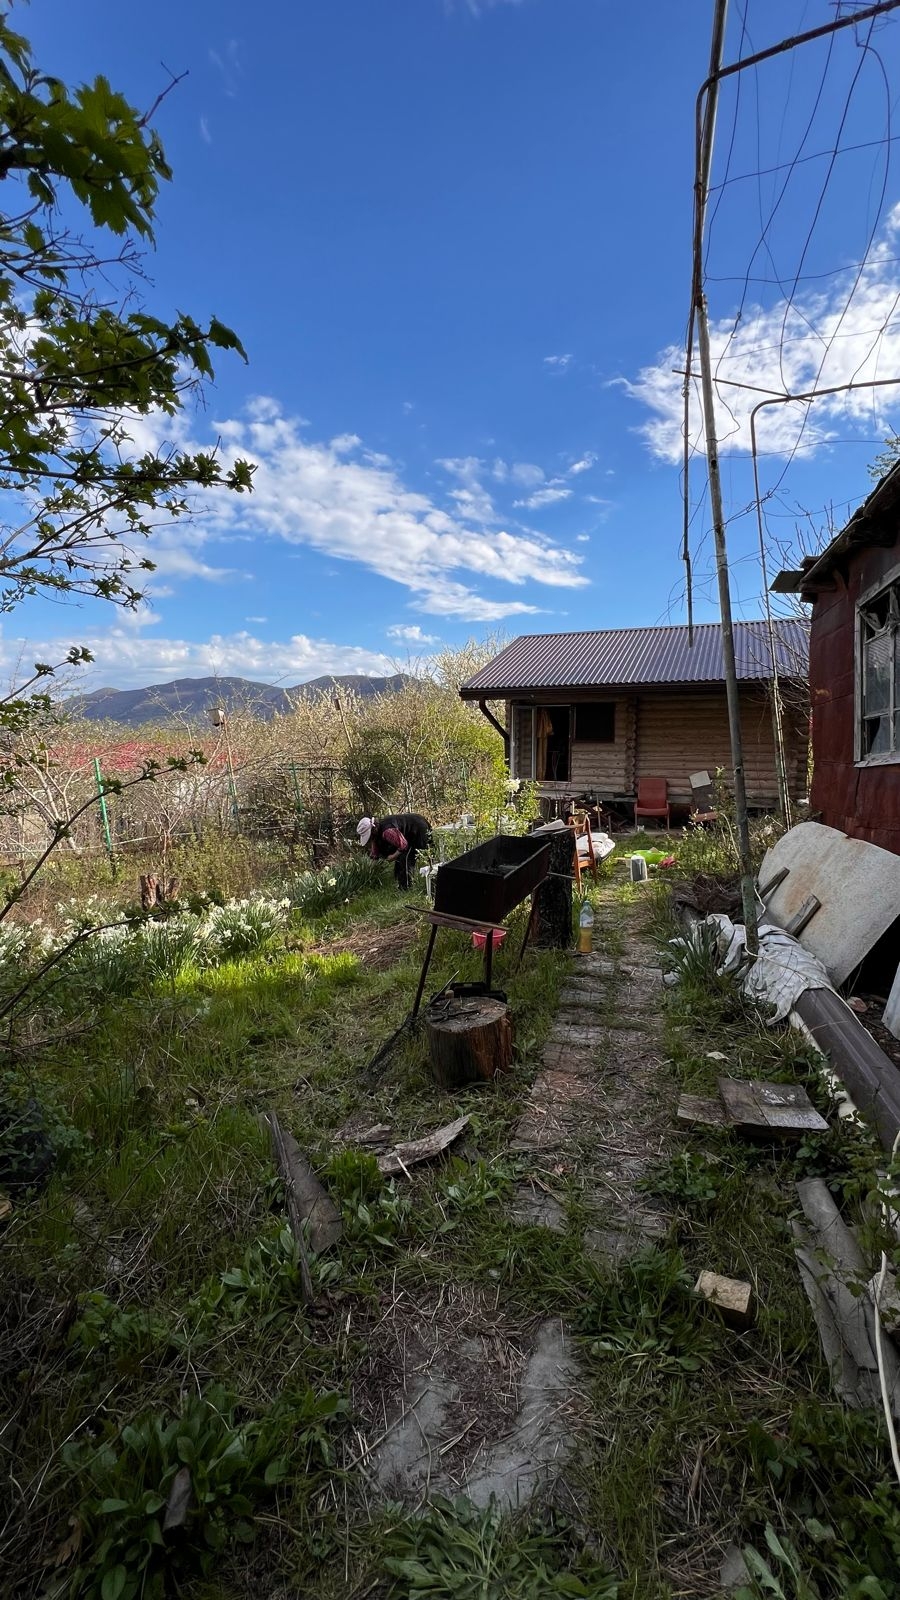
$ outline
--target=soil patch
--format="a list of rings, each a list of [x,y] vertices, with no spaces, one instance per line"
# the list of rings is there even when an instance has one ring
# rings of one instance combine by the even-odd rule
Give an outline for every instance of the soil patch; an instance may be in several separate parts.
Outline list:
[[[348,953],[355,955],[359,961],[373,971],[386,970],[398,963],[414,945],[419,929],[413,924],[404,922],[394,926],[381,928],[362,927],[344,939],[330,941],[320,945],[310,947],[307,953],[324,956]]]

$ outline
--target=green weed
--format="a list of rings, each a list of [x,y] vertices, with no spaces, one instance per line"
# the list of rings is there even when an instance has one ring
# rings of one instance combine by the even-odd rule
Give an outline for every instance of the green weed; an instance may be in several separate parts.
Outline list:
[[[62,1467],[76,1493],[75,1536],[66,1541],[75,1565],[51,1587],[50,1593],[88,1600],[159,1600],[171,1587],[194,1574],[210,1574],[230,1544],[252,1542],[257,1532],[253,1514],[294,1467],[331,1464],[328,1428],[344,1407],[339,1396],[300,1389],[286,1394],[259,1418],[239,1421],[234,1397],[215,1386],[188,1401],[179,1416],[157,1411],[143,1413],[99,1442],[74,1440],[62,1448]],[[174,1505],[182,1504],[182,1516],[172,1526]]]
[[[556,1600],[563,1596],[594,1600],[616,1600],[618,1585],[612,1575],[579,1547],[573,1533],[560,1521],[520,1525],[503,1517],[494,1504],[481,1511],[462,1496],[453,1500],[435,1499],[425,1512],[398,1525],[387,1535],[383,1567],[391,1580],[389,1594],[393,1600],[517,1600]]]

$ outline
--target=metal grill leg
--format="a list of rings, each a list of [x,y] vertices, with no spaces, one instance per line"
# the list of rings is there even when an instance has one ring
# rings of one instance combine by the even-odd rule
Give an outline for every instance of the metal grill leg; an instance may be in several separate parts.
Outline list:
[[[416,1019],[420,1008],[437,934],[437,924],[432,924],[426,953],[421,971],[419,983],[410,1019]]]

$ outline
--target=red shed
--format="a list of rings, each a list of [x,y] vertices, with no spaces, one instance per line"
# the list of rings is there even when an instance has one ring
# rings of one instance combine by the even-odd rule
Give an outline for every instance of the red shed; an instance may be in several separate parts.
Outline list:
[[[772,586],[777,593],[795,592],[812,605],[809,671],[812,714],[813,779],[810,797],[812,814],[828,825],[900,854],[900,534],[900,462],[880,482],[844,528],[819,556],[807,558],[798,572],[781,572]]]

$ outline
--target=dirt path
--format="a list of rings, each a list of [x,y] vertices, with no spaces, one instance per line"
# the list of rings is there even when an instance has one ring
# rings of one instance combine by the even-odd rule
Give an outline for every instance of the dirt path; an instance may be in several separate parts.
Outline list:
[[[362,1451],[366,1473],[376,1494],[418,1502],[436,1493],[465,1493],[478,1505],[494,1496],[503,1508],[522,1505],[540,1491],[550,1492],[576,1447],[582,1413],[577,1358],[568,1331],[557,1316],[517,1327],[505,1316],[498,1293],[459,1285],[444,1289],[427,1304],[395,1302],[378,1328],[365,1387],[370,1421]],[[665,1128],[671,1126],[673,1087],[661,1050],[662,975],[649,942],[639,931],[641,911],[610,887],[602,898],[595,939],[600,954],[574,956],[538,1072],[509,1146],[527,1169],[514,1197],[512,1221],[570,1236],[579,1215],[583,1246],[600,1263],[631,1252],[665,1232],[667,1222],[641,1195],[638,1181],[663,1150]]]

